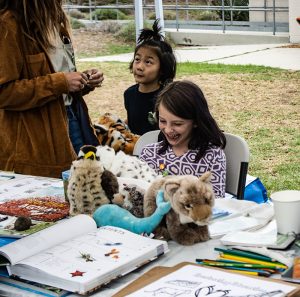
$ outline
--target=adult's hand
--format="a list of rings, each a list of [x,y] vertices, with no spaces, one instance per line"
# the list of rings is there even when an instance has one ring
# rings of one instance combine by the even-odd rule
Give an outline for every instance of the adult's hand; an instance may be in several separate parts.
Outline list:
[[[97,69],[92,69],[84,71],[83,71],[82,75],[87,81],[87,85],[91,88],[100,87],[104,79],[103,73]]]
[[[87,80],[83,74],[79,72],[64,72],[65,76],[68,82],[69,90],[69,92],[77,92],[83,89],[87,84],[88,83]]]

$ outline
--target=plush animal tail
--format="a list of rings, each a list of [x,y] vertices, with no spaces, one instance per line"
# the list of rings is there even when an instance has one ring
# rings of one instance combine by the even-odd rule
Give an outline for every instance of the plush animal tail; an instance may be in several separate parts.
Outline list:
[[[151,216],[143,218],[138,218],[133,215],[127,210],[117,205],[106,204],[101,206],[94,212],[93,217],[96,222],[97,227],[104,226],[113,226],[122,228],[130,231],[134,233],[139,234],[145,233],[149,234],[158,226],[165,214],[169,211],[171,207],[170,203],[163,200],[163,192],[159,192],[156,198],[157,203],[157,207],[155,211]]]

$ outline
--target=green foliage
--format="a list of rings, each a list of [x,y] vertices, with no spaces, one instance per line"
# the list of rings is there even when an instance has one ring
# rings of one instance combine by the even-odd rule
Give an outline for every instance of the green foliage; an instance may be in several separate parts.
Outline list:
[[[85,19],[86,17],[86,15],[82,12],[76,9],[71,9],[73,10],[68,11],[69,16],[76,19]]]
[[[273,73],[278,73],[282,71],[281,69],[261,66],[249,65],[228,65],[220,64],[200,63],[196,63],[186,62],[184,63],[178,63],[177,73],[181,75],[190,75],[204,73],[228,73],[226,74],[233,73],[253,73],[259,77],[263,77],[267,76],[267,77],[271,78]]]
[[[70,21],[70,22],[72,29],[76,29],[85,28],[85,24],[84,24],[76,19],[75,18],[71,18]]]
[[[249,13],[248,11],[238,10],[234,10],[233,12],[232,10],[232,15],[233,21],[249,21]],[[224,0],[224,5],[226,9],[230,8],[230,4],[232,3],[232,6],[248,6],[249,4],[249,0]],[[224,17],[226,21],[230,21],[231,19],[231,12],[227,10],[224,13]],[[217,6],[222,6],[222,1],[220,0],[212,0],[212,5]],[[219,16],[220,19],[222,19],[222,10],[215,11]]]
[[[111,55],[127,53],[133,52],[135,44],[118,45],[114,44],[109,44],[108,47],[108,51],[109,51]]]
[[[92,13],[93,19],[100,20],[115,20],[117,19],[122,20],[126,19],[126,15],[121,11],[117,9],[97,9]]]
[[[136,33],[135,22],[129,22],[128,24],[123,26],[115,35],[116,38],[120,38],[122,41],[127,42],[132,44],[133,42],[135,45],[136,37]]]
[[[191,17],[196,20],[201,21],[213,21],[218,19],[219,18],[218,14],[214,11],[206,11],[200,10],[202,11],[196,11],[196,13],[192,14],[192,16],[189,15],[189,17]]]
[[[176,12],[172,10],[173,11],[169,10],[164,10],[164,20],[175,20],[176,18]],[[149,12],[147,15],[148,19],[153,20],[157,19],[156,18],[156,16],[155,12]]]

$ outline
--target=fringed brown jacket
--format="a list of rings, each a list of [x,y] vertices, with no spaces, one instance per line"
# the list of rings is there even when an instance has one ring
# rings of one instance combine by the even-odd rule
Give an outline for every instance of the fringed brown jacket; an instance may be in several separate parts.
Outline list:
[[[69,138],[66,112],[62,96],[63,93],[68,93],[68,86],[63,72],[55,73],[45,51],[34,49],[29,39],[23,36],[16,20],[11,13],[7,11],[0,16],[0,144],[0,170],[6,170],[18,173],[54,177],[60,177],[62,171],[69,169],[76,156]],[[87,111],[86,105],[80,95],[84,109]]]

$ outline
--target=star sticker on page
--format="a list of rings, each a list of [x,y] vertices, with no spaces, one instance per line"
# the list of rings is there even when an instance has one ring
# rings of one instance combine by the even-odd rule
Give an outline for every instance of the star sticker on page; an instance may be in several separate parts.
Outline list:
[[[77,270],[75,272],[69,273],[73,276],[72,277],[80,276],[84,276],[82,275],[86,272],[82,272]]]

